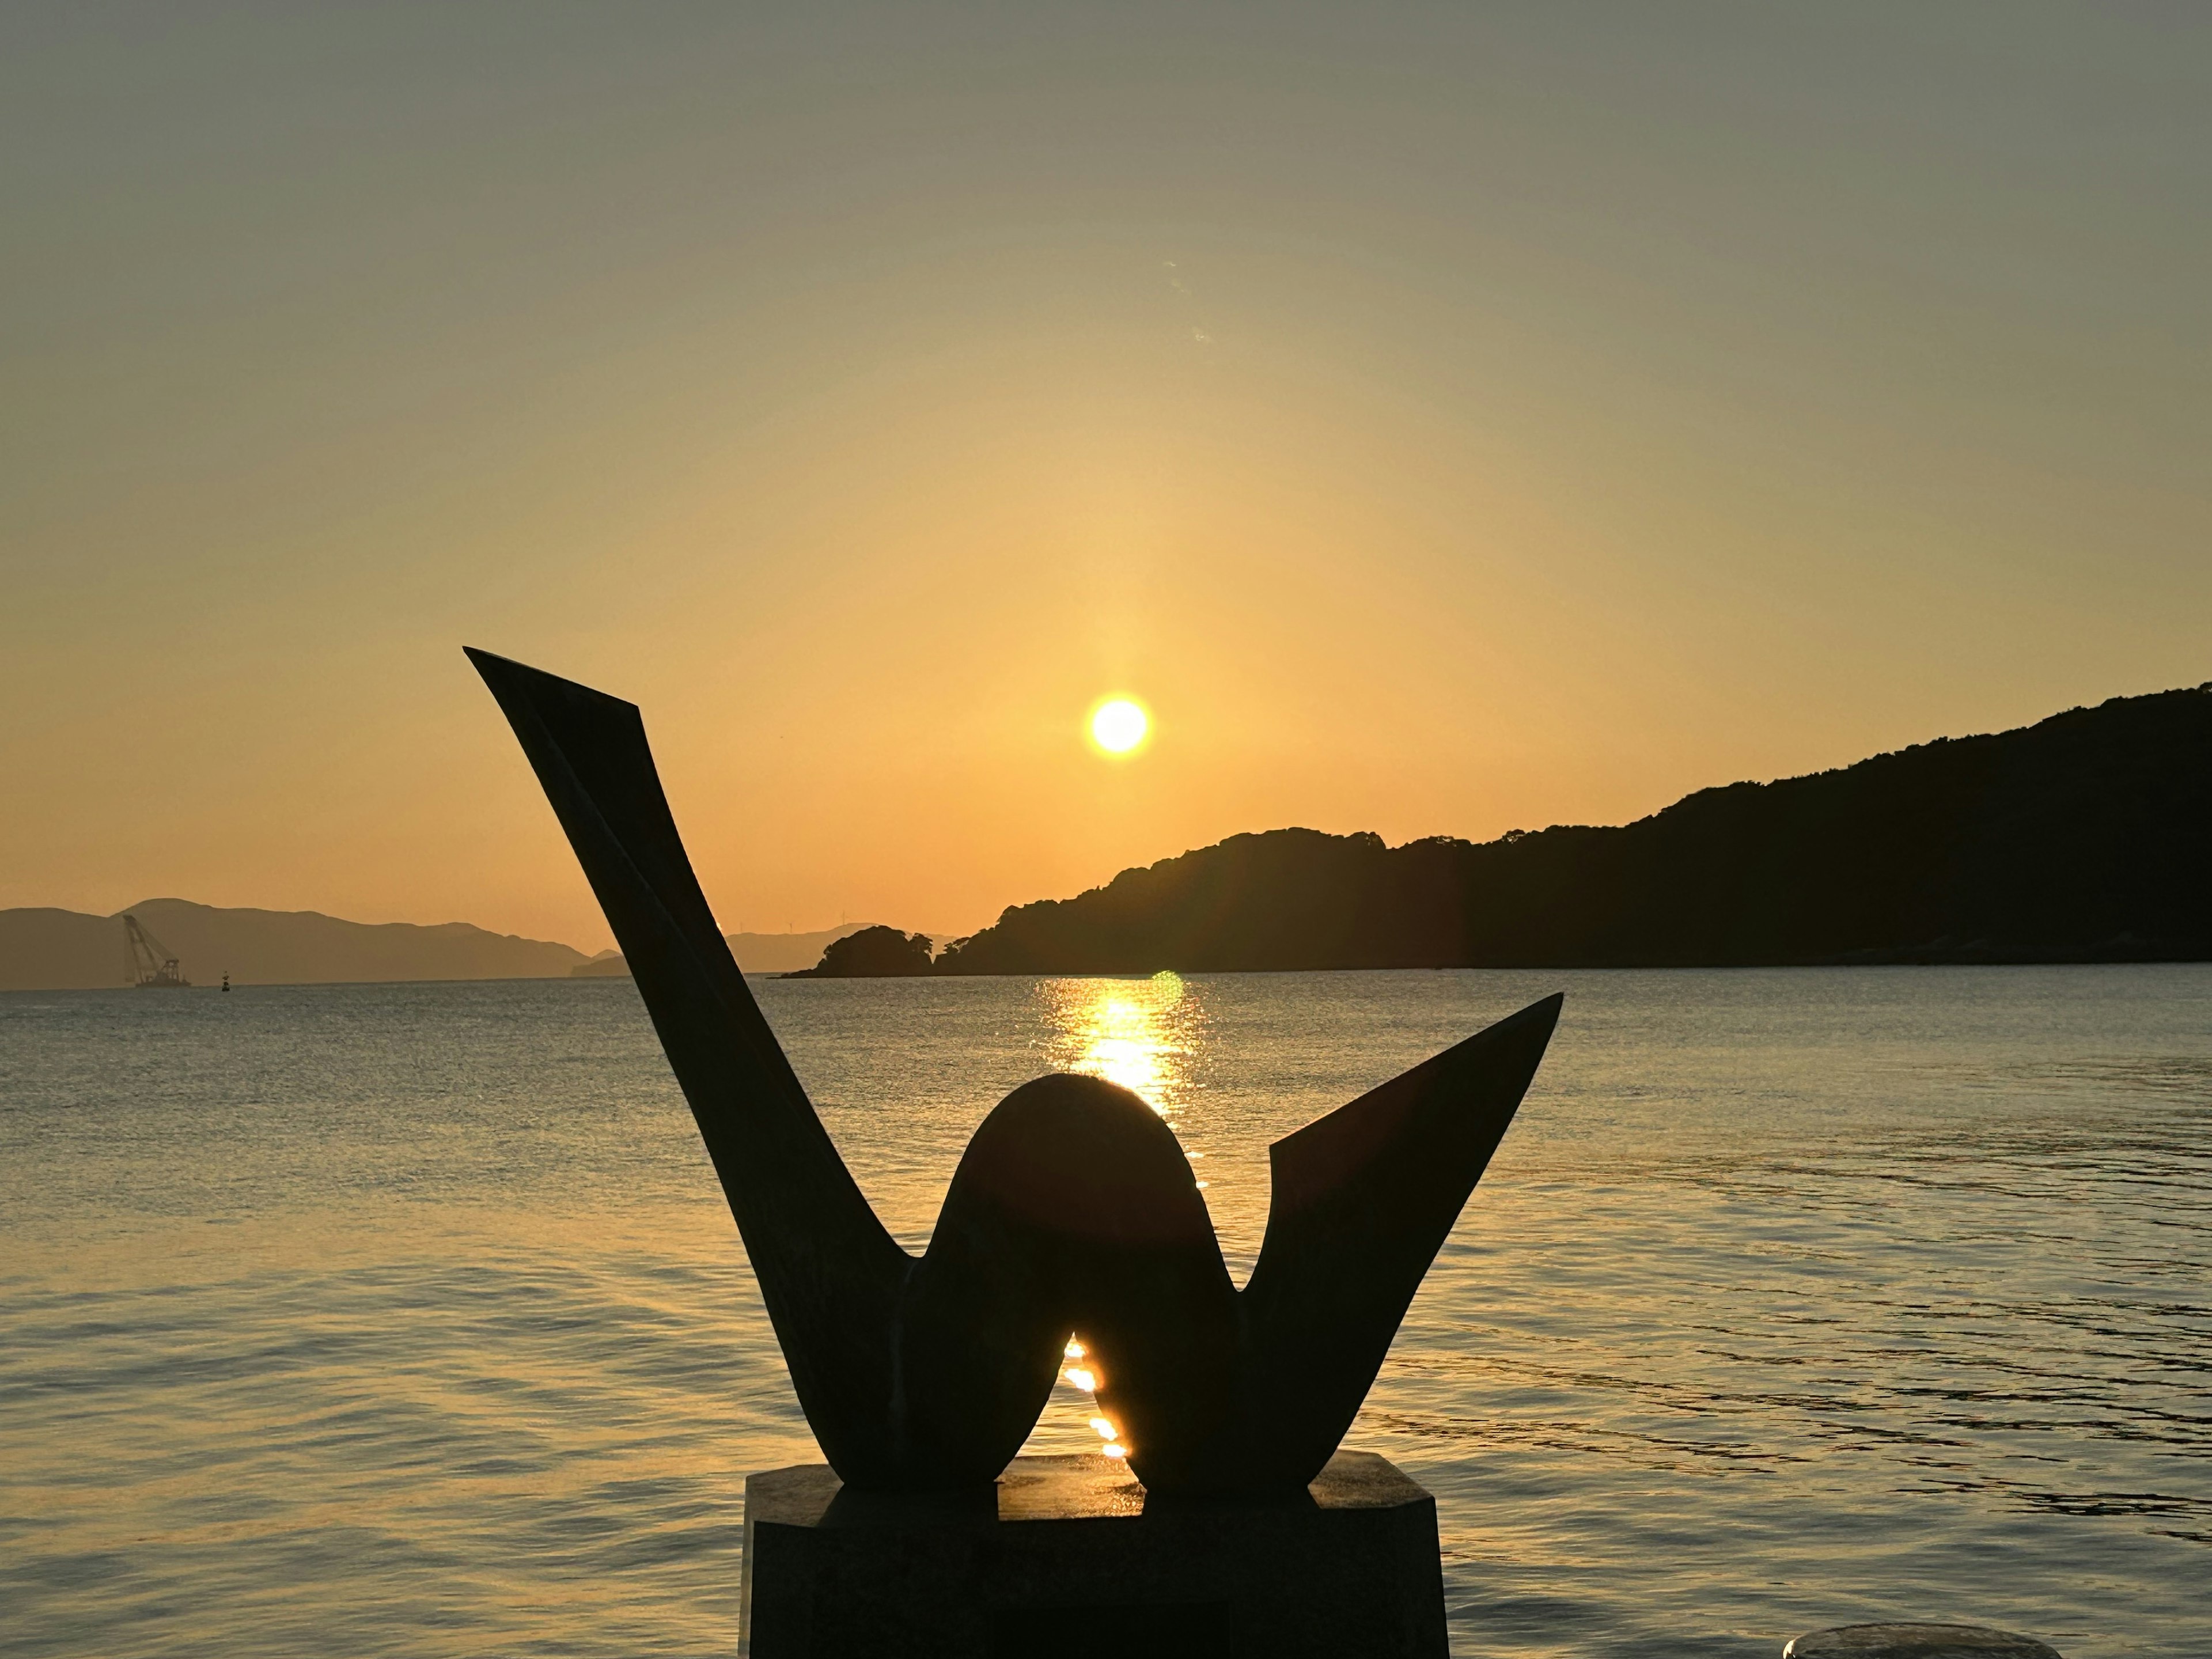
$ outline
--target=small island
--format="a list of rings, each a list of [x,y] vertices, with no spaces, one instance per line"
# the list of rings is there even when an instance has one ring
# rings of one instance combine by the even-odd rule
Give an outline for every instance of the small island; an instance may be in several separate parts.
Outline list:
[[[871,926],[830,942],[817,966],[781,975],[783,978],[825,978],[900,977],[927,975],[934,971],[933,941],[927,935],[905,933],[890,926]]]

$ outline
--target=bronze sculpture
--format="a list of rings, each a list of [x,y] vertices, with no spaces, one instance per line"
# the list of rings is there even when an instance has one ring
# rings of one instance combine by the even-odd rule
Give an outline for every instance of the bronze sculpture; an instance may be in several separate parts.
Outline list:
[[[1097,1363],[1099,1401],[1122,1431],[1133,1472],[1155,1496],[1267,1498],[1301,1494],[1347,1431],[1421,1280],[1518,1108],[1554,1027],[1562,999],[1548,997],[1274,1144],[1273,1194],[1262,1252],[1244,1290],[1233,1287],[1189,1165],[1168,1126],[1133,1093],[1091,1077],[1048,1075],[1015,1090],[980,1126],[957,1170],[928,1249],[918,1261],[893,1241],[849,1175],[746,985],[698,887],[663,793],[634,705],[473,648],[468,653],[511,722],[609,919],[725,1188],[807,1419],[837,1476],[854,1489],[942,1491],[987,1487],[1014,1456],[1045,1404],[1071,1331],[1080,1330]]]

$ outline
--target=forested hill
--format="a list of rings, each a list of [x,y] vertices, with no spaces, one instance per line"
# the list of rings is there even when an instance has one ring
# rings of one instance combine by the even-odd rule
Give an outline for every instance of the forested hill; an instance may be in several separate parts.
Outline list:
[[[939,973],[1106,973],[1371,967],[1737,965],[1851,962],[2212,959],[2212,684],[2070,710],[2021,730],[1927,744],[1804,778],[1706,789],[1626,827],[1562,826],[1480,844],[1437,837],[1390,848],[1372,834],[1335,836],[1298,828],[1239,836],[1119,877],[1077,897],[1009,908],[994,926],[947,949]]]

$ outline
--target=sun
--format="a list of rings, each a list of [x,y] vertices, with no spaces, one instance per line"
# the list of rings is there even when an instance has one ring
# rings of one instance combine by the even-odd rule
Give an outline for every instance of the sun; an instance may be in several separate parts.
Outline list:
[[[1087,726],[1092,742],[1103,752],[1115,756],[1130,756],[1142,748],[1150,736],[1151,719],[1143,706],[1128,697],[1116,696],[1100,702],[1091,711]]]

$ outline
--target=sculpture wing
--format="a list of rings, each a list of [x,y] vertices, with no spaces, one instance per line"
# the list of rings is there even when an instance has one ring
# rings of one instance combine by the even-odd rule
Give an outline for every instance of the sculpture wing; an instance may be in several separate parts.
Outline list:
[[[1262,1484],[1300,1487],[1315,1477],[1352,1424],[1422,1279],[1506,1131],[1546,1050],[1564,999],[1555,994],[1480,1033],[1272,1146],[1273,1196],[1262,1250],[1243,1295],[1254,1438],[1250,1454],[1273,1472]]]
[[[507,715],[612,927],[726,1194],[804,1408],[830,1462],[848,1479],[861,1478],[889,1456],[884,1403],[890,1393],[891,1331],[897,1297],[913,1262],[878,1221],[831,1142],[732,957],[695,877],[665,797],[635,706],[491,653],[470,649],[467,653]]]

